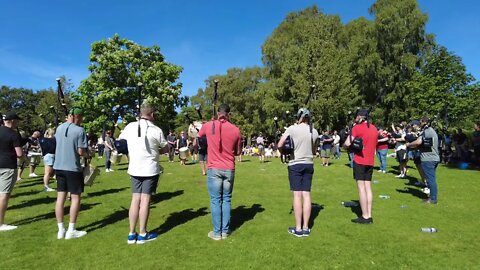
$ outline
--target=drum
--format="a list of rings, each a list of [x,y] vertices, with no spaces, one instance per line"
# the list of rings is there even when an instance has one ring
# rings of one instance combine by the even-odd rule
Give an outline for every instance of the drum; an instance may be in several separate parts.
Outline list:
[[[28,156],[30,160],[30,164],[33,164],[38,165],[40,162],[42,154],[37,152],[28,152],[27,158]]]
[[[121,154],[114,150],[115,151],[112,151],[110,159],[111,163],[115,165],[119,163],[120,163],[122,156],[122,154]]]
[[[180,159],[185,160],[187,159],[189,152],[189,148],[187,147],[183,147],[179,149],[179,155]]]
[[[84,180],[84,184],[91,187],[96,177],[99,173],[99,169],[89,164],[89,166],[85,166],[83,169]]]
[[[187,132],[189,139],[193,141],[197,136],[198,131],[200,130],[202,126],[202,122],[198,121],[196,121],[192,123],[194,124],[190,124]]]

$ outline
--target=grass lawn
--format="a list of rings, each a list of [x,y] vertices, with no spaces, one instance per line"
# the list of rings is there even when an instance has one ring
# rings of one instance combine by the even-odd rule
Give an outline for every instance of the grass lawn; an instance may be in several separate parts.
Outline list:
[[[6,216],[6,223],[20,226],[17,230],[0,233],[0,269],[335,269],[480,269],[480,221],[480,209],[475,203],[480,192],[480,175],[478,170],[461,170],[442,166],[438,167],[439,205],[422,205],[423,192],[412,184],[419,175],[415,168],[409,168],[410,179],[400,180],[394,178],[395,159],[388,157],[388,174],[374,173],[374,190],[373,225],[360,225],[351,223],[350,219],[355,218],[357,209],[342,207],[341,201],[358,199],[355,183],[344,153],[341,160],[334,160],[330,167],[322,167],[317,159],[312,187],[313,223],[310,237],[297,238],[287,233],[287,228],[294,225],[286,167],[277,158],[261,165],[256,158],[246,158],[237,166],[232,205],[232,236],[226,240],[212,241],[206,234],[212,229],[206,180],[197,164],[182,167],[177,163],[161,162],[164,169],[157,192],[153,199],[148,229],[160,233],[158,240],[141,245],[127,245],[128,223],[128,211],[131,195],[126,163],[112,167],[115,172],[107,173],[101,167],[101,174],[92,187],[86,187],[82,199],[82,207],[76,228],[88,231],[88,235],[80,239],[56,240],[57,227],[54,214],[55,192],[43,192],[41,178],[27,178],[16,184]],[[421,227],[437,227],[438,233],[422,233]],[[378,199],[380,194],[390,195],[390,199]],[[37,174],[43,173],[43,167],[38,167]],[[68,225],[68,214],[64,222]]]

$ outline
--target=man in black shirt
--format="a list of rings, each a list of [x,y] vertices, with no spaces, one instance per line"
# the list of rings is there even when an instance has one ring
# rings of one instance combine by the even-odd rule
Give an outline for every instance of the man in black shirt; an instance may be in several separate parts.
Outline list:
[[[0,231],[7,231],[16,229],[18,227],[16,226],[4,224],[4,219],[10,196],[17,178],[17,157],[19,158],[23,156],[23,152],[21,146],[21,142],[20,135],[13,130],[18,126],[18,121],[22,119],[14,112],[9,112],[2,116],[3,120],[4,126],[0,126]]]
[[[168,137],[167,135],[167,139],[169,150],[169,162],[174,162],[174,158],[176,145],[176,140],[177,140],[173,130],[170,130]]]

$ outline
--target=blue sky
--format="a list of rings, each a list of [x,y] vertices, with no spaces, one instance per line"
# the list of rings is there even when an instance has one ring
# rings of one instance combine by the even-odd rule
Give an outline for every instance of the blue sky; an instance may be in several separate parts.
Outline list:
[[[108,0],[50,0],[46,1],[30,0],[20,1],[0,0],[0,84],[37,90],[55,86],[55,78],[64,75],[71,78],[76,87],[88,74],[90,46],[92,42],[110,37],[117,33],[144,46],[159,45],[167,61],[184,67],[180,80],[183,84],[183,94],[192,95],[205,86],[204,80],[215,74],[225,74],[228,68],[261,66],[261,46],[288,13],[316,4],[324,13],[340,15],[344,23],[361,16],[369,17],[368,8],[374,0],[245,0],[241,1],[185,0],[140,0],[136,1]],[[419,0],[421,10],[428,13],[427,32],[434,33],[438,43],[445,46],[463,59],[468,71],[478,80],[480,76],[480,18],[480,1],[472,0],[457,1],[437,0]]]

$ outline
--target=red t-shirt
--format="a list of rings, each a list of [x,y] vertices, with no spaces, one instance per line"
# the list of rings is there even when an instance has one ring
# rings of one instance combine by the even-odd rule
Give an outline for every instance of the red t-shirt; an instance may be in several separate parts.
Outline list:
[[[373,124],[369,124],[369,128],[366,122],[363,123],[355,125],[352,130],[352,135],[355,139],[355,137],[361,137],[363,140],[363,151],[358,153],[354,153],[354,162],[363,165],[374,166],[374,160],[378,138],[378,130]]]
[[[387,141],[389,140],[382,142],[378,142],[377,147],[378,150],[383,150],[388,149],[389,142]],[[388,138],[388,133],[387,135],[385,131],[384,133],[379,134],[378,139],[381,139]]]
[[[215,120],[204,123],[197,136],[201,137],[206,135],[208,144],[207,151],[208,156],[207,161],[207,165],[209,169],[235,170],[235,155],[241,146],[241,141],[240,130],[234,125],[227,121],[222,119],[223,120]],[[214,125],[214,129],[212,129],[212,125]]]

